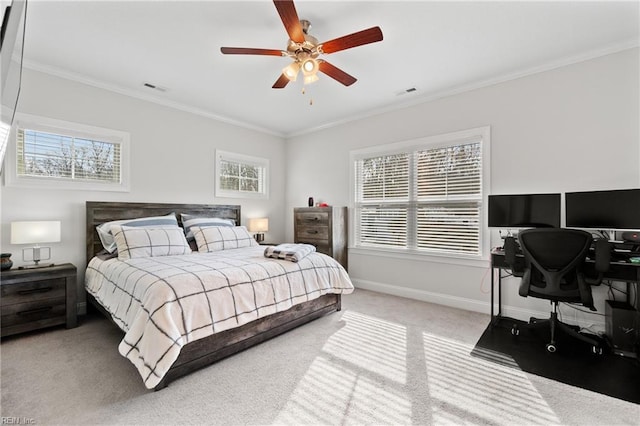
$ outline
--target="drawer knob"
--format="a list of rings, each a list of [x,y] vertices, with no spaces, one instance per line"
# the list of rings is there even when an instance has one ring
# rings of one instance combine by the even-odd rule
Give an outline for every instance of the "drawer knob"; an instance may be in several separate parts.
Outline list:
[[[307,231],[309,234],[318,234],[318,231],[316,230],[311,230]]]

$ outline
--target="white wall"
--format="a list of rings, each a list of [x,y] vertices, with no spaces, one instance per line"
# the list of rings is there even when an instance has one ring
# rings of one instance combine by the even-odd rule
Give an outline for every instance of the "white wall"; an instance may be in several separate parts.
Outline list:
[[[291,138],[287,142],[287,176],[296,178],[287,180],[287,239],[293,239],[292,208],[305,205],[309,196],[336,206],[349,205],[349,151],[355,149],[489,125],[491,129],[491,193],[557,192],[640,187],[639,83],[639,54],[636,48],[618,53],[509,81]],[[349,250],[349,273],[358,286],[489,313],[490,277],[487,264],[462,266],[423,260],[410,260],[365,254]],[[525,319],[533,313],[548,315],[548,302],[518,296],[516,282],[507,282],[503,303],[507,305],[506,314]],[[598,310],[604,314],[604,287],[595,290]],[[604,318],[579,314],[583,323],[602,323]],[[492,246],[499,245],[499,237],[493,232]]]
[[[42,190],[3,186],[0,201],[2,231],[0,244],[2,252],[10,252],[15,265],[21,265],[21,246],[10,245],[10,222],[20,220],[62,220],[62,242],[52,245],[52,261],[58,263],[71,262],[78,267],[81,302],[84,298],[82,278],[85,264],[85,201],[118,201],[227,204],[241,204],[243,224],[250,217],[268,216],[271,220],[267,239],[280,240],[284,237],[285,220],[280,213],[284,204],[284,152],[285,144],[282,138],[234,126],[210,119],[31,70],[25,68],[18,110],[25,113],[123,131],[130,133],[131,177],[131,192],[95,192],[64,190]],[[255,200],[214,197],[214,153],[216,148],[270,159],[270,196],[268,200]]]
[[[266,237],[273,241],[293,240],[293,207],[305,206],[309,195],[333,205],[349,205],[349,150],[489,125],[492,133],[491,193],[558,192],[640,186],[639,83],[639,49],[634,49],[363,119],[286,140],[195,115],[27,69],[18,109],[25,113],[129,132],[131,136],[132,175],[130,193],[61,191],[47,191],[2,186],[0,197],[1,226],[0,251],[14,253],[13,260],[19,265],[21,247],[9,245],[9,223],[16,220],[62,219],[62,243],[53,245],[53,262],[74,262],[81,271],[85,262],[84,202],[88,200],[242,204],[243,218],[270,216],[270,231]],[[350,252],[350,272],[355,285],[488,313],[490,278],[487,262],[463,265]],[[271,159],[270,197],[267,201],[214,198],[214,152],[217,148]],[[505,284],[506,314],[524,318],[534,312],[545,316],[547,302],[520,298],[514,282]],[[598,309],[603,313],[604,290],[598,289]],[[603,319],[586,316],[576,319],[599,323]],[[499,245],[494,233],[492,245]]]

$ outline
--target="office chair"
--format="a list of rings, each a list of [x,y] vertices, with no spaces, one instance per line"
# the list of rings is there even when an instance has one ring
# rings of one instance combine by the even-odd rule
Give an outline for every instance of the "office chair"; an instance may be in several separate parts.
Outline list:
[[[519,233],[518,238],[525,260],[525,267],[518,293],[524,297],[534,297],[550,300],[553,308],[549,319],[543,320],[531,318],[528,327],[550,326],[551,340],[546,346],[547,352],[556,352],[556,331],[560,330],[591,345],[593,353],[602,354],[603,350],[600,341],[578,333],[579,328],[558,321],[557,309],[559,302],[580,303],[595,312],[591,290],[591,286],[601,284],[603,273],[608,269],[610,248],[606,240],[596,240],[596,261],[595,268],[598,274],[596,278],[586,277],[582,269],[593,241],[591,234],[582,230],[555,228],[524,229]],[[515,324],[511,333],[518,336],[519,330]]]

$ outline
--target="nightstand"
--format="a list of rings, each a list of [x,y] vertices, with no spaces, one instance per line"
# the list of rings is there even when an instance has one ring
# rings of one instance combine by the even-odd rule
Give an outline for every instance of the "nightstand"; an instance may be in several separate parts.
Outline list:
[[[12,269],[0,272],[0,303],[1,321],[0,328],[2,337],[52,326],[63,324],[68,328],[77,327],[77,315],[76,311],[77,297],[77,268],[73,265],[68,263],[53,266],[31,269]]]

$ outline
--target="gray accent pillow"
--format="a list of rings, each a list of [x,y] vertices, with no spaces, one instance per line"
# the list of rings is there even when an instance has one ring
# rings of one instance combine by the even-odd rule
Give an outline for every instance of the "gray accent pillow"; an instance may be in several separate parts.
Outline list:
[[[188,240],[193,239],[194,237],[192,229],[195,226],[227,226],[231,227],[235,226],[235,221],[231,219],[218,218],[214,217],[201,217],[193,215],[185,214],[181,214],[182,225],[185,231],[186,236]]]

